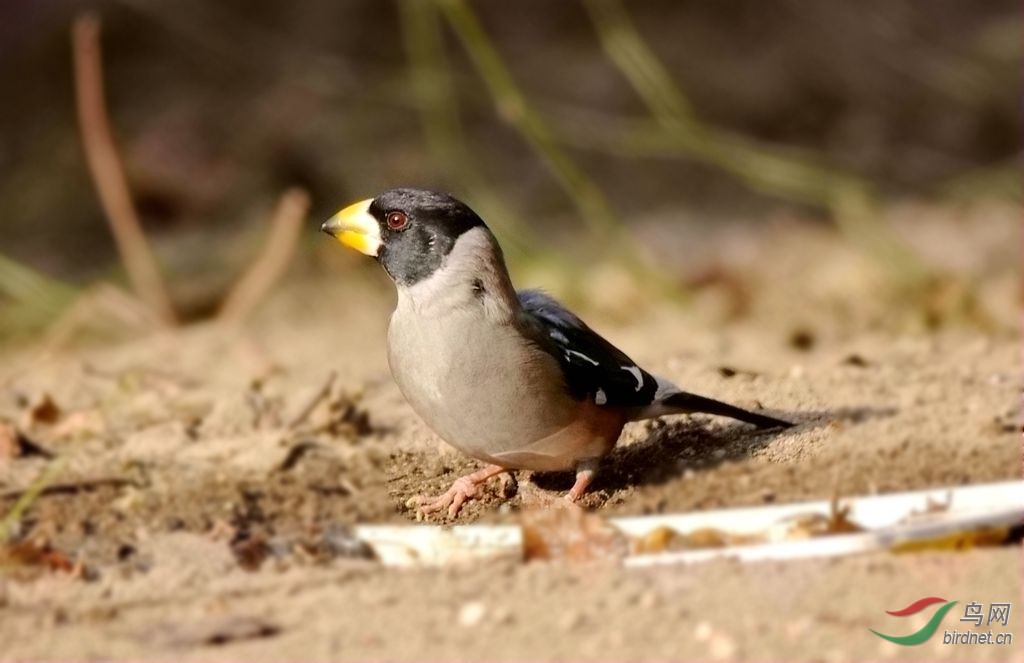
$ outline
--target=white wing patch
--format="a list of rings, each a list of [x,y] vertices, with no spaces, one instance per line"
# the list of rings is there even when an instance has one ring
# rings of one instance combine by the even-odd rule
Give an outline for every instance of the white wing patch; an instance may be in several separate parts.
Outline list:
[[[635,390],[639,392],[643,387],[643,378],[642,374],[640,370],[637,366],[624,366],[620,368],[630,373],[634,376],[637,381],[637,386]]]
[[[653,400],[658,401],[668,397],[668,396],[681,391],[679,387],[667,379],[655,375],[657,385],[657,389]]]
[[[582,353],[574,350],[565,350],[567,355],[574,355],[579,357],[585,360],[595,366],[599,366],[599,362],[596,361]]]
[[[595,395],[595,401],[594,401],[596,405],[603,405],[607,403],[607,396],[602,389],[598,389]]]

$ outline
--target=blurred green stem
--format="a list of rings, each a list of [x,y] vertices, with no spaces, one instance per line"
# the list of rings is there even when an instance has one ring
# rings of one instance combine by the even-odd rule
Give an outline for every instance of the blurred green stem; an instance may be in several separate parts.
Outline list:
[[[50,314],[57,314],[66,308],[77,294],[74,288],[42,274],[5,256],[0,253],[0,296],[4,296],[21,304],[28,305]]]
[[[0,336],[10,333],[16,335],[33,332],[47,325],[69,307],[79,293],[76,289],[40,273],[5,256],[0,253]]]
[[[20,521],[22,516],[63,468],[67,460],[67,456],[60,456],[51,461],[18,499],[11,508],[0,520],[0,545],[8,544],[16,531],[15,525]]]
[[[464,0],[435,0],[468,53],[474,65],[490,91],[500,115],[521,133],[534,150],[541,156],[545,164],[574,202],[584,220],[595,234],[604,237],[613,237],[621,235],[621,223],[602,192],[562,147],[545,120],[528,102],[476,17]]]
[[[517,219],[515,214],[487,180],[469,150],[459,115],[458,96],[451,79],[440,28],[436,5],[422,0],[399,0],[400,17],[409,60],[410,76],[417,109],[420,114],[428,146],[435,159],[445,171],[449,180],[457,181],[473,201],[512,258],[526,258],[543,246],[530,227]]]
[[[509,70],[465,0],[435,0],[464,47],[491,94],[499,115],[518,131],[539,156],[573,202],[594,237],[613,250],[613,258],[627,269],[649,289],[672,299],[681,295],[679,287],[668,273],[652,265],[644,259],[641,245],[625,228],[601,190],[564,149],[564,142],[554,133],[545,119],[528,101],[514,80]]]
[[[971,170],[961,174],[945,182],[940,188],[940,193],[948,199],[964,201],[992,198],[1005,200],[1017,204],[1024,202],[1024,187],[1021,180],[1021,168],[1024,157],[1019,154],[1012,158],[1000,163]]]
[[[793,201],[823,206],[831,211],[841,232],[888,267],[904,282],[921,283],[931,272],[881,219],[874,193],[869,185],[852,176],[814,162],[705,125],[693,113],[685,96],[661,62],[648,46],[633,24],[619,0],[583,0],[606,53],[644,101],[657,123],[657,132],[632,138],[642,146],[683,155],[710,163],[736,176],[753,189]]]

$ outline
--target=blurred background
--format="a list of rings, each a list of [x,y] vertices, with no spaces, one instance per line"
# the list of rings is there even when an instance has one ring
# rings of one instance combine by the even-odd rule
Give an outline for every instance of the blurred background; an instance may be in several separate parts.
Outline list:
[[[743,309],[744,266],[779,254],[805,268],[814,244],[790,245],[779,234],[826,235],[878,267],[898,298],[922,295],[934,308],[976,311],[974,290],[989,268],[1012,269],[1018,242],[1011,240],[1021,199],[1020,6],[1018,2],[867,0],[860,2],[611,0],[550,1],[280,1],[24,0],[0,4],[0,287],[0,339],[25,338],[51,325],[101,282],[138,292],[139,277],[125,271],[109,220],[126,214],[117,194],[119,180],[161,272],[175,320],[183,323],[213,316],[270,240],[284,255],[266,257],[263,293],[287,263],[294,279],[374,267],[328,245],[314,230],[337,207],[399,184],[444,189],[471,203],[496,230],[517,270],[537,269],[563,295],[596,266],[618,265],[590,299],[599,299],[624,278],[683,299],[708,286],[728,291],[725,318]],[[987,245],[949,286],[962,243],[996,223]],[[267,230],[289,215],[304,219],[296,238]],[[89,74],[89,45],[101,48],[102,82]],[[113,168],[104,159],[104,123],[117,149]],[[88,11],[92,17],[72,49],[72,24]],[[92,171],[79,127],[94,128]],[[106,98],[106,110],[89,114],[90,95]],[[122,249],[147,248],[129,233]],[[108,187],[109,207],[102,206],[96,183]]]

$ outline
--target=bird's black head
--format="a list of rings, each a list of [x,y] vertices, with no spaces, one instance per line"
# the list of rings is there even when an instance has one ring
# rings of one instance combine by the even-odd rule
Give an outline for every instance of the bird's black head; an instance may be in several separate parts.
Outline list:
[[[376,257],[396,284],[406,286],[414,284],[429,276],[442,266],[459,236],[473,228],[486,226],[477,214],[466,205],[448,194],[412,188],[399,188],[386,191],[374,199],[361,201],[343,209],[322,225],[321,230],[337,238],[340,242],[365,254]]]

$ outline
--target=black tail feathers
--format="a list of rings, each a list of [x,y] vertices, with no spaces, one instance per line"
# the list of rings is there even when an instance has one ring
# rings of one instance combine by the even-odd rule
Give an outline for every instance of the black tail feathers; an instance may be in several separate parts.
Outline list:
[[[660,402],[665,406],[678,409],[683,412],[696,413],[704,413],[728,417],[752,424],[762,429],[773,428],[788,428],[794,426],[794,424],[783,420],[749,411],[720,401],[686,392],[677,392],[666,397]]]

